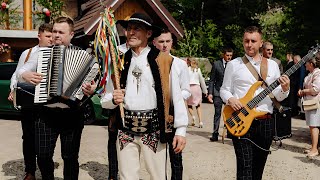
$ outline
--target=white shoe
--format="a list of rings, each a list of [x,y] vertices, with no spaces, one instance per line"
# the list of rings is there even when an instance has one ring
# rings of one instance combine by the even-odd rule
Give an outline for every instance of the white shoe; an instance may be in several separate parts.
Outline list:
[[[199,128],[203,128],[203,122],[200,122],[199,124]]]

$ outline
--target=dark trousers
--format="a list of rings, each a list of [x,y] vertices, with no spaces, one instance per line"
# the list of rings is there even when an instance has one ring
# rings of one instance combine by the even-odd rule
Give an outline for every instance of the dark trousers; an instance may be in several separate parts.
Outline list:
[[[118,130],[108,130],[109,137],[108,142],[108,154],[109,172],[109,179],[111,179],[116,180],[118,176],[118,168],[117,153],[116,144],[118,132]]]
[[[54,164],[53,159],[54,151],[58,137],[60,134],[61,148],[61,152],[62,158],[64,162],[63,174],[65,180],[77,180],[79,173],[79,165],[78,158],[80,147],[81,136],[83,128],[83,119],[80,118],[79,112],[68,109],[52,108],[54,109],[46,108],[41,110],[40,119],[36,123],[36,146],[37,160],[38,164],[43,180],[54,180]]]
[[[253,144],[253,143],[246,139],[241,138],[247,138],[251,140],[258,145],[263,148],[269,150],[272,141],[273,127],[273,119],[266,119],[264,120],[254,120],[248,132],[244,136],[240,138],[234,137],[232,138],[236,156],[237,164],[237,180],[261,180],[262,178],[263,172],[267,158],[269,152],[262,150]]]
[[[223,103],[222,99],[218,96],[214,96],[214,97],[213,101],[215,110],[213,126],[213,132],[212,137],[220,135],[219,134],[219,128],[221,116],[221,112]]]
[[[25,168],[25,172],[34,175],[36,170],[36,161],[35,142],[35,120],[36,116],[34,111],[30,109],[23,109],[21,110],[22,116],[21,122],[22,130],[22,138],[23,140],[22,144],[24,160]]]
[[[171,175],[171,180],[182,180],[183,174],[182,154],[182,152],[178,153],[175,153],[173,147],[172,143],[173,141],[174,134],[173,132],[170,136],[170,138],[168,138],[169,152],[171,167],[172,174]]]

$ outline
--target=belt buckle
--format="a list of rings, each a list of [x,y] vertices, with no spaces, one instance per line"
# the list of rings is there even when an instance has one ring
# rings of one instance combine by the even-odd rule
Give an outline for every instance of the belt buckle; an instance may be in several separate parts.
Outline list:
[[[147,131],[147,128],[143,127],[135,127],[131,128],[132,131],[138,133],[143,133]]]
[[[140,126],[138,127],[143,126],[149,125],[148,124],[147,120],[148,122],[148,120],[144,118],[141,118],[139,121],[139,119],[135,117],[136,118],[131,119],[133,120],[132,125],[136,126]]]

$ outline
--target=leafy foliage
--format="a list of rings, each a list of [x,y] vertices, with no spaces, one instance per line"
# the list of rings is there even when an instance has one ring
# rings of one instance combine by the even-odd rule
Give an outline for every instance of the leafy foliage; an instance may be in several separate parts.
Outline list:
[[[22,18],[21,14],[19,14],[18,10],[19,6],[15,5],[15,4],[14,0],[8,0],[6,1],[7,7],[9,4],[9,8],[2,9],[4,8],[0,7],[0,29],[17,29],[19,25],[18,25]]]
[[[258,20],[260,26],[261,26],[264,36],[264,40],[266,41],[270,41],[274,46],[274,54],[273,56],[279,59],[285,60],[286,53],[289,51],[287,46],[288,42],[288,41],[281,36],[289,31],[285,28],[283,28],[283,24],[285,24],[286,17],[283,11],[284,7],[276,6],[272,8],[271,7],[265,12],[260,14],[256,14],[256,16],[252,18]]]
[[[203,26],[199,26],[196,28],[191,29],[193,30],[187,30],[184,25],[185,38],[178,42],[178,47],[176,51],[174,53],[179,56],[190,57],[204,57],[211,58],[219,56],[220,50],[222,48],[223,44],[221,34],[217,29],[217,25],[213,24],[211,20],[206,20],[204,25]]]
[[[263,30],[264,34],[264,39],[272,42],[275,49],[274,56],[279,59],[284,60],[287,52],[304,55],[310,47],[320,41],[320,26],[317,14],[319,7],[311,0],[257,0],[255,1],[249,0],[166,0],[160,0],[169,11],[179,22],[184,24],[186,35],[184,40],[181,40],[176,48],[178,53],[190,56],[207,57],[218,58],[218,51],[222,46],[231,47],[235,50],[235,56],[242,56],[243,52],[242,41],[243,31],[247,26],[252,25],[260,26]],[[212,27],[206,24],[207,20],[214,24],[215,29],[213,32]],[[211,39],[212,37],[220,40],[216,42]]]
[[[38,4],[44,8],[45,8],[49,9],[50,13],[49,21],[52,22],[54,21],[54,19],[60,16],[62,12],[62,7],[63,9],[64,4],[63,0],[36,0]],[[40,19],[45,20],[46,16],[42,11],[42,8],[37,15],[38,15]]]

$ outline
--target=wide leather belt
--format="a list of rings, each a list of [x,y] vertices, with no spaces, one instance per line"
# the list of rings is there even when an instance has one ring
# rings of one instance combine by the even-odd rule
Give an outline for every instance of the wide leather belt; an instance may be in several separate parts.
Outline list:
[[[133,110],[126,110],[125,108],[125,114],[124,121],[125,125],[123,129],[123,130],[135,135],[140,136],[147,133],[151,133],[159,130],[158,110],[156,109],[139,111]]]
[[[268,113],[267,114],[257,117],[254,119],[260,120],[267,119],[271,119],[272,118],[272,114]]]

